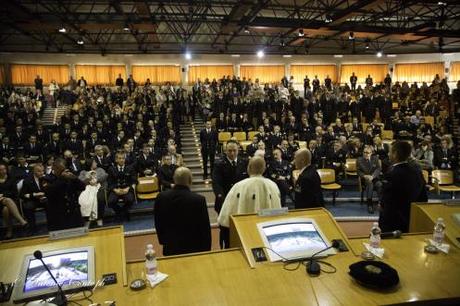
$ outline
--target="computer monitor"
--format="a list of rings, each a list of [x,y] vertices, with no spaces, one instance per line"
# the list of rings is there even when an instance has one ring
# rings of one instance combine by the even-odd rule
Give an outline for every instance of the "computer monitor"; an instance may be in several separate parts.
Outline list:
[[[266,251],[271,261],[286,260],[295,260],[305,258],[309,258],[317,252],[331,246],[331,244],[322,232],[313,219],[305,218],[290,218],[259,223],[258,222],[257,226],[265,246],[270,249]],[[319,254],[318,257],[330,255],[336,253],[333,248]],[[275,252],[282,256],[278,256]]]
[[[65,293],[72,293],[91,288],[95,285],[95,273],[94,248],[90,246],[84,247],[43,252],[43,260]],[[13,293],[13,299],[14,303],[22,303],[55,296],[58,289],[55,283],[40,261],[31,254],[25,256]]]

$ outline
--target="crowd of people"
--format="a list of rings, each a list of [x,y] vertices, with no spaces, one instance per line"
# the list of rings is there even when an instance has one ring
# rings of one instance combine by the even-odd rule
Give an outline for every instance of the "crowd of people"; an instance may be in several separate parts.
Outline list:
[[[0,135],[1,139],[0,156],[5,170],[0,172],[0,199],[4,221],[8,228],[6,238],[12,237],[11,217],[32,234],[36,229],[35,210],[45,209],[49,230],[63,229],[62,214],[68,214],[75,224],[94,221],[101,226],[107,204],[113,209],[118,220],[129,220],[129,208],[134,204],[134,186],[139,176],[157,175],[162,191],[177,187],[174,178],[175,169],[184,166],[181,150],[180,123],[202,116],[206,124],[200,135],[205,180],[212,174],[216,210],[220,212],[230,190],[238,182],[248,177],[246,160],[255,156],[263,160],[263,176],[273,181],[280,191],[280,205],[285,206],[290,196],[298,208],[324,204],[322,197],[310,198],[309,182],[318,180],[311,170],[322,168],[333,168],[338,179],[344,176],[346,159],[357,158],[357,167],[364,186],[370,213],[373,213],[372,192],[382,190],[382,178],[391,167],[388,144],[383,141],[385,131],[392,131],[392,139],[409,141],[413,146],[411,162],[423,170],[448,169],[458,172],[457,154],[451,135],[451,111],[451,99],[459,106],[460,82],[450,95],[446,80],[436,76],[431,84],[393,83],[389,76],[380,84],[374,84],[369,75],[364,86],[357,86],[354,74],[348,85],[339,86],[327,78],[322,82],[315,76],[311,81],[306,75],[302,92],[295,89],[293,79],[284,78],[277,84],[262,84],[257,80],[226,76],[218,80],[197,81],[190,89],[169,84],[155,88],[149,81],[140,86],[130,77],[126,82],[119,76],[115,87],[89,86],[83,77],[59,86],[52,82],[47,95],[38,75],[33,89],[2,88],[1,99]],[[68,111],[51,126],[44,126],[40,118],[44,104],[69,104]],[[233,140],[223,145],[218,141],[219,132],[251,133],[251,144],[246,144]],[[60,184],[66,185],[58,191],[67,204],[65,211],[51,200],[51,192]],[[294,167],[302,171],[297,179],[293,173]],[[7,192],[16,185],[15,193]],[[303,142],[307,150],[300,150]],[[433,118],[428,124],[425,118]],[[19,214],[18,205],[24,213]],[[218,159],[215,154],[223,153]]]

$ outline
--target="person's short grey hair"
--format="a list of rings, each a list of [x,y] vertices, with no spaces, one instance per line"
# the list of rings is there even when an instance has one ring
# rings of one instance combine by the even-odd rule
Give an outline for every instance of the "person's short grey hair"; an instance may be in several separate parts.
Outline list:
[[[265,172],[266,168],[266,163],[263,157],[254,155],[254,157],[249,160],[248,167],[248,173],[250,176],[255,175],[261,175]]]
[[[185,167],[178,167],[175,171],[173,177],[174,184],[177,185],[190,186],[192,182],[192,174],[189,168]]]

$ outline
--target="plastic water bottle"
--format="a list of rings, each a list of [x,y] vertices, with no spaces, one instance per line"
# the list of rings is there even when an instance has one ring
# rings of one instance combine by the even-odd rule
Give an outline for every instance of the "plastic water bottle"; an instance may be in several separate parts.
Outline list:
[[[373,248],[378,248],[380,247],[381,237],[381,230],[379,227],[378,222],[374,222],[370,233],[370,246]]]
[[[443,243],[445,232],[445,224],[443,218],[438,218],[436,223],[434,227],[433,236],[433,240],[436,246],[440,247]]]
[[[152,244],[148,244],[146,247],[146,251],[145,254],[146,260],[145,264],[146,268],[146,274],[149,275],[155,275],[157,272],[157,261],[155,252]]]

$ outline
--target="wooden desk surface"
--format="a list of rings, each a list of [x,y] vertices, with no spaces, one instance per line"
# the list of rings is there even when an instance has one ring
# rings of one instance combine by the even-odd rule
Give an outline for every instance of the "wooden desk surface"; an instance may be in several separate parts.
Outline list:
[[[438,217],[442,217],[446,225],[446,235],[450,243],[454,245],[458,248],[460,248],[460,242],[456,238],[460,237],[460,225],[455,223],[452,217],[453,213],[460,213],[460,205],[454,205],[450,206],[440,203],[413,203],[411,209],[410,232],[433,232],[433,227],[436,222]]]
[[[90,231],[88,235],[69,239],[49,241],[47,237],[41,237],[29,239],[6,242],[0,244],[0,280],[4,282],[11,282],[15,280],[19,274],[23,260],[25,255],[31,254],[38,249],[44,252],[68,248],[73,248],[87,246],[93,246],[95,249],[96,270],[95,268],[96,279],[101,279],[103,274],[112,273],[117,273],[118,281],[122,284],[127,284],[126,263],[124,252],[124,235],[122,226],[99,229]],[[11,305],[4,303],[0,303],[0,305]]]
[[[317,224],[323,233],[330,241],[333,239],[342,239],[348,246],[347,238],[329,211],[323,208],[316,208],[314,209],[302,209],[289,211],[289,213],[284,215],[261,217],[256,214],[248,214],[231,216],[230,221],[230,238],[232,247],[242,247],[245,253],[250,266],[255,267],[260,265],[264,265],[267,263],[255,263],[251,250],[252,248],[264,246],[263,242],[257,227],[257,223],[276,220],[302,217],[314,219]]]

